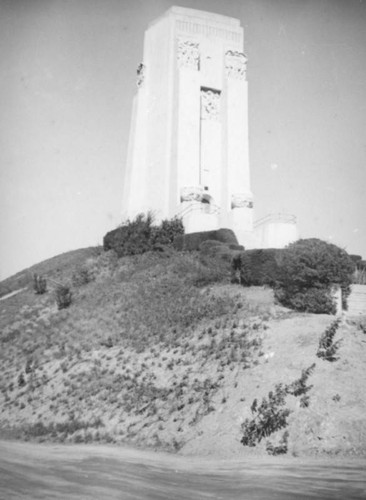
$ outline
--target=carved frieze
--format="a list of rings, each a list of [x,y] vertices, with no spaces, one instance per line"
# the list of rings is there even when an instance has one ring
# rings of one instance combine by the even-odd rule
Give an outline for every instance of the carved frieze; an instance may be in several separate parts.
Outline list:
[[[215,26],[207,24],[208,23],[203,24],[184,20],[178,20],[176,25],[178,30],[187,33],[195,35],[202,35],[206,37],[213,37],[238,42],[242,41],[242,36],[240,32],[236,31],[229,30]]]
[[[202,119],[218,121],[220,118],[220,102],[221,92],[211,89],[201,88],[201,117]]]
[[[178,39],[178,51],[177,55],[178,63],[179,67],[183,67],[188,68],[195,70],[199,70],[200,60],[199,43],[191,40]]]
[[[202,201],[203,191],[202,187],[198,186],[189,186],[181,188],[180,195],[180,201],[183,202],[187,202],[187,201],[191,202],[195,201],[196,202],[200,202]]]
[[[137,69],[137,85],[139,88],[143,85],[144,81],[145,75],[146,66],[142,63],[140,63]]]
[[[226,75],[231,78],[240,79],[246,79],[246,68],[247,58],[244,53],[236,51],[228,50],[225,55],[225,63]]]
[[[253,208],[253,201],[251,197],[247,194],[243,193],[236,193],[231,196],[231,207],[232,209],[237,208]]]

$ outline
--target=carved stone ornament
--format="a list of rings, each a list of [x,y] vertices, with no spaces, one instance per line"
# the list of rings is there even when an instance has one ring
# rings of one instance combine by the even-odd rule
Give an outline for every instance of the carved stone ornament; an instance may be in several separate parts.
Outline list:
[[[145,75],[146,66],[142,63],[140,63],[137,69],[137,85],[139,88],[143,85],[144,81]]]
[[[226,75],[231,78],[240,79],[246,79],[246,68],[247,58],[244,53],[236,51],[228,50],[225,55],[225,63]]]
[[[213,120],[218,121],[220,117],[220,96],[221,96],[220,92],[210,89],[201,89],[201,119]]]
[[[191,201],[201,202],[203,194],[203,189],[199,186],[188,186],[190,187],[185,187],[181,188],[180,199],[181,202],[193,202]]]
[[[253,208],[253,200],[247,194],[241,193],[236,193],[238,194],[233,194],[231,197],[231,208]]]
[[[178,51],[177,55],[179,67],[183,67],[192,69],[199,70],[200,61],[199,44],[200,43],[189,40],[178,39]]]

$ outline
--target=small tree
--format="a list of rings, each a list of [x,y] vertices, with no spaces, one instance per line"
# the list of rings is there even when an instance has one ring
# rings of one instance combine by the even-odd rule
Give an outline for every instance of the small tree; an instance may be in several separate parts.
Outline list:
[[[348,254],[342,249],[334,245],[318,239],[317,238],[299,240],[284,249],[281,256],[280,271],[275,294],[278,300],[284,305],[297,310],[318,313],[335,313],[335,304],[332,298],[332,286],[338,285],[342,288],[343,305],[345,309],[355,266]]]

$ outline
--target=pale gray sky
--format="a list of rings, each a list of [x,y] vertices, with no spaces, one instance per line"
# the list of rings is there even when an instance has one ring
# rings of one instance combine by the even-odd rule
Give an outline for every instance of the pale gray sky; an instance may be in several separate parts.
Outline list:
[[[135,91],[136,67],[142,59],[143,34],[147,24],[174,4],[218,13],[240,19],[244,28],[245,48],[248,58],[250,152],[252,187],[255,198],[255,217],[259,218],[270,212],[288,212],[298,215],[301,236],[326,239],[366,258],[366,3],[358,0],[182,0],[177,3],[163,0],[0,0],[0,216],[0,279],[46,258],[68,250],[101,243],[103,235],[120,222],[122,187],[133,96]]]

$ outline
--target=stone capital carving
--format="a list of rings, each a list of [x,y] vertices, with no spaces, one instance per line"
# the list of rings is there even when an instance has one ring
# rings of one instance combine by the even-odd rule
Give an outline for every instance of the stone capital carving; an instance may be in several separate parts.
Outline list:
[[[190,202],[194,201],[197,202],[201,202],[202,200],[203,192],[203,188],[199,186],[189,186],[181,188],[180,193],[180,200],[181,202],[185,202],[189,201]]]
[[[242,80],[246,79],[246,68],[247,58],[244,53],[236,51],[228,50],[225,55],[225,66],[226,74],[229,78],[233,78]]]
[[[242,193],[236,193],[231,195],[231,207],[232,209],[237,208],[253,208],[253,202],[252,198],[248,194]]]
[[[201,117],[202,119],[218,121],[220,117],[220,99],[221,95],[219,91],[214,90],[210,89],[201,89]]]
[[[142,63],[140,63],[137,69],[137,87],[139,88],[144,84],[146,66]]]
[[[178,63],[179,67],[183,67],[188,68],[195,70],[199,70],[200,60],[199,43],[191,40],[178,39],[178,50],[177,55]]]

